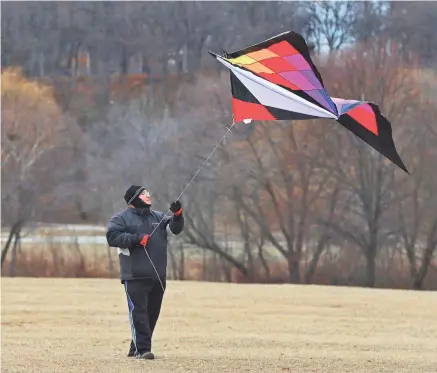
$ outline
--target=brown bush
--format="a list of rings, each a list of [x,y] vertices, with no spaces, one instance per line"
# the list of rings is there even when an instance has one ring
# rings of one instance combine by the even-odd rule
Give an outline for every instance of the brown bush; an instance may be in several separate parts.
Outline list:
[[[115,278],[119,277],[119,269],[117,264],[113,266],[112,274],[110,273],[108,261],[100,258],[95,258],[83,256],[64,256],[54,248],[50,248],[51,258],[42,251],[29,251],[21,252],[17,257],[15,261],[14,272],[14,276],[19,277],[62,277],[69,278],[73,277],[80,278]],[[2,276],[10,276],[10,259],[6,259],[3,265]]]
[[[108,260],[104,260],[102,256],[66,255],[54,246],[45,251],[38,250],[21,252],[16,258],[14,272],[14,276],[20,277],[115,278],[119,278],[119,268],[117,258],[113,257],[113,268],[111,273]],[[365,263],[360,259],[344,255],[340,255],[338,259],[325,260],[320,263],[313,278],[312,284],[319,285],[350,286],[366,286],[366,270]],[[376,287],[382,288],[405,289],[413,288],[407,260],[400,257],[390,258],[390,265],[384,264],[381,259],[377,265]],[[267,276],[262,266],[256,263],[252,278],[245,278],[240,271],[234,268],[231,271],[231,282],[238,283],[284,284],[289,282],[288,266],[284,260],[269,261],[270,276]],[[189,259],[185,261],[184,280],[195,281],[226,282],[227,278],[221,263],[215,257],[210,257],[205,260],[205,269],[201,259]],[[424,290],[437,290],[437,262],[433,262],[424,283]],[[3,265],[2,276],[10,276],[10,259],[7,259]],[[302,263],[301,273],[305,273],[307,267]],[[171,280],[171,272],[169,268],[168,273]]]

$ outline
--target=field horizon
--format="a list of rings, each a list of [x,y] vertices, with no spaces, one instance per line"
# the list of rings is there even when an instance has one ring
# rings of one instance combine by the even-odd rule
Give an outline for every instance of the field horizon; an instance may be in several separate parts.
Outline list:
[[[123,288],[118,279],[40,278],[16,278],[2,277],[2,371],[7,373],[96,372],[114,373],[151,371],[156,372],[267,372],[341,372],[408,372],[437,373],[437,325],[436,321],[437,293],[430,291],[394,290],[319,285],[265,284],[245,284],[187,281],[169,281],[153,343],[156,361],[140,361],[126,357],[130,340],[128,310]]]

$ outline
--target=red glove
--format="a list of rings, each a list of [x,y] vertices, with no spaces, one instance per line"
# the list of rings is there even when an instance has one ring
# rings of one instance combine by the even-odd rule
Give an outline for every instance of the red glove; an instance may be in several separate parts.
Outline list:
[[[141,245],[145,247],[146,247],[149,237],[149,235],[144,235],[144,236],[140,242]]]

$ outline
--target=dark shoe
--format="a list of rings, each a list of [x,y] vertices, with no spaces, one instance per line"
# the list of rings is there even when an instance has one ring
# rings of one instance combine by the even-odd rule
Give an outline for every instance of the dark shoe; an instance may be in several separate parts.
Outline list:
[[[137,356],[137,359],[144,359],[153,360],[154,358],[154,354],[152,352],[148,351],[148,352],[139,353]]]
[[[134,357],[135,355],[135,351],[132,351],[130,350],[127,355],[127,357]]]

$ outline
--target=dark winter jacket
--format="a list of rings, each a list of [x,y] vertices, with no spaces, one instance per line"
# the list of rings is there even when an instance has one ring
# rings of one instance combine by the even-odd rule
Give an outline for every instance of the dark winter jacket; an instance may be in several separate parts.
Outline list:
[[[115,214],[109,222],[106,236],[109,246],[118,248],[118,252],[120,268],[120,280],[124,280],[152,278],[157,279],[155,271],[143,247],[140,242],[144,234],[151,234],[165,214],[150,209],[134,208],[129,207]],[[173,234],[177,235],[182,232],[184,225],[184,218],[182,214],[178,216],[167,216],[161,223],[149,239],[146,248],[150,257],[158,272],[160,277],[165,278],[167,266],[167,225]]]

